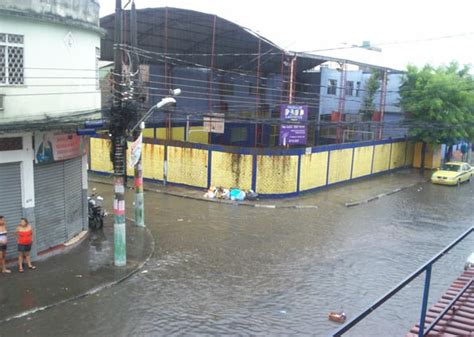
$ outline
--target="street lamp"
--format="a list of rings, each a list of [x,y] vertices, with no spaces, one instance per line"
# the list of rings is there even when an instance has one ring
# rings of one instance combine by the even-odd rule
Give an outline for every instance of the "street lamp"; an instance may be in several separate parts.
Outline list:
[[[145,227],[144,218],[144,205],[143,184],[142,161],[141,151],[142,137],[142,131],[145,127],[145,121],[157,110],[176,104],[176,99],[172,96],[176,96],[181,93],[181,89],[174,89],[169,92],[170,96],[164,98],[159,102],[148,110],[130,131],[132,135],[136,129],[139,128],[140,132],[137,138],[132,145],[132,157],[134,154],[134,150],[136,150],[135,161],[136,159],[135,168],[134,180],[135,192],[135,224],[141,227]]]
[[[165,97],[159,102],[155,105],[151,107],[137,123],[130,131],[130,133],[132,133],[139,127],[141,123],[146,121],[153,113],[154,111],[171,105],[175,105],[176,101],[174,97]],[[181,89],[173,89],[175,90],[170,90],[170,94],[171,93],[175,96],[179,95],[181,93]]]

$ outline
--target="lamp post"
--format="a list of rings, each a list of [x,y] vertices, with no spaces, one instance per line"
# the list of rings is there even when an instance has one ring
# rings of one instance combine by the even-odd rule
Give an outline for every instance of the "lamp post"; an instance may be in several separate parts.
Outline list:
[[[136,157],[137,162],[135,165],[135,174],[134,178],[135,192],[135,224],[138,226],[144,227],[144,205],[143,182],[142,169],[141,150],[141,144],[136,144],[135,148],[140,148],[137,152]],[[136,141],[141,143],[142,139],[142,135],[141,130],[145,129],[145,121],[152,115],[154,111],[164,108],[168,106],[176,104],[176,100],[172,97],[165,97],[158,103],[149,109],[144,115],[130,131],[131,135],[140,128],[139,135]],[[179,88],[174,90],[170,90],[170,95],[176,96],[180,94],[181,90]]]

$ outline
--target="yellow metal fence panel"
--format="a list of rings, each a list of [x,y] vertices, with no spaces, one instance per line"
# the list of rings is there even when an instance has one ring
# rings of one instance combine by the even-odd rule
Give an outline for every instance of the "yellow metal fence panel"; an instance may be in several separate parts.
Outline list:
[[[169,146],[168,149],[168,181],[175,183],[206,188],[207,186],[207,174],[208,152],[207,150]]]
[[[328,152],[326,151],[324,152],[314,153],[306,155],[301,155],[300,190],[303,191],[319,187],[326,185],[327,173],[327,168]]]
[[[142,161],[143,177],[148,179],[163,180],[164,178],[164,146],[162,145],[150,144],[144,143],[142,149]]]
[[[373,165],[373,172],[371,173],[377,173],[389,170],[390,150],[391,144],[382,144],[380,145],[376,145],[375,147]]]
[[[326,185],[327,174],[329,184],[350,180],[352,167],[352,178],[370,175],[373,161],[373,174],[412,164],[414,159],[419,162],[421,144],[414,144],[410,142],[396,142],[394,143],[360,147],[331,151],[329,171],[327,166],[328,151],[301,155],[300,180],[300,191],[308,190]],[[298,160],[298,155],[279,156],[275,155],[258,155],[257,159],[256,182],[257,192],[263,194],[284,194],[297,192]],[[177,146],[168,146],[168,182],[206,188],[208,180],[208,149],[185,148]],[[215,151],[212,153],[211,182],[212,186],[235,187],[243,189],[250,189],[252,184],[253,164],[253,156]],[[159,180],[164,180],[164,161],[165,145],[144,143],[142,149],[144,178]],[[113,169],[110,159],[110,141],[102,138],[90,138],[91,170],[111,173]],[[427,155],[427,164],[433,157],[433,151],[429,148]],[[134,169],[127,166],[127,174],[133,177]]]
[[[110,141],[105,139],[97,138],[90,138],[91,170],[99,172],[106,172],[113,173],[113,166],[110,160]]]
[[[142,132],[143,137],[146,138],[154,138],[154,129],[152,128],[145,128]]]
[[[392,151],[391,156],[390,169],[393,169],[403,167],[405,164],[405,150],[406,144],[407,143],[403,142],[392,143]]]
[[[410,142],[407,142],[407,148],[406,161],[406,165],[408,165],[409,166],[414,164],[414,143]]]
[[[358,147],[353,150],[355,151],[354,156],[353,173],[352,178],[357,178],[369,175],[371,175],[373,150],[373,146],[366,146],[362,147]]]
[[[256,188],[259,194],[276,194],[295,193],[297,190],[298,156],[264,156],[257,156],[257,167]]]
[[[172,127],[171,136],[171,140],[178,141],[184,141],[184,136],[185,128],[183,127]],[[156,128],[156,137],[157,139],[166,140],[167,128]],[[146,130],[152,130],[151,135],[151,138],[153,138],[153,129],[144,129]],[[147,132],[147,134],[151,134],[148,131]]]
[[[193,126],[195,127],[190,127],[189,132],[189,137],[188,141],[191,142],[195,143],[208,144],[208,133],[204,131],[201,130],[203,130],[203,126]]]
[[[189,136],[188,141],[195,143],[208,144],[208,133],[203,130],[203,126],[190,126],[188,136]],[[185,141],[185,132],[186,132],[184,127],[172,127],[172,140],[179,141]],[[144,138],[154,138],[155,134],[155,128],[145,128],[142,132]],[[156,135],[157,139],[166,140],[166,128],[156,128]]]
[[[253,155],[244,155],[235,153],[217,152],[212,152],[212,159],[211,186],[221,186],[225,188],[229,188],[234,187],[247,190],[251,189],[252,177]]]
[[[165,140],[166,138],[166,128],[156,128],[156,138],[158,139]]]
[[[413,162],[413,166],[416,168],[420,168],[421,166],[421,157],[422,143],[417,143],[415,144],[414,145]]]
[[[351,166],[352,160],[352,155],[353,149],[344,149],[342,150],[335,150],[330,152],[329,181],[330,184],[348,180],[350,179]]]

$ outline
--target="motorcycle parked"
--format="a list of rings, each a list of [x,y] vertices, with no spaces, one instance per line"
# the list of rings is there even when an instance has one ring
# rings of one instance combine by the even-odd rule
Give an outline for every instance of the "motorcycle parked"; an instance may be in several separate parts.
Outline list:
[[[105,216],[106,216],[106,212],[102,204],[103,198],[94,193],[88,197],[88,212],[89,228],[93,230],[97,230],[102,228]]]

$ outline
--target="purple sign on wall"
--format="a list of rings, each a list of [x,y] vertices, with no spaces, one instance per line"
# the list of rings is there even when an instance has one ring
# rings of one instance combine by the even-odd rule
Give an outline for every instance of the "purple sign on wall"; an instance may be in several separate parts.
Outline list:
[[[283,146],[292,145],[306,145],[306,125],[299,125],[293,124],[291,125],[281,125],[280,130],[280,139],[279,144]],[[281,105],[281,112],[280,116],[282,121],[286,120],[295,122],[302,121],[306,121],[308,117],[308,106],[304,105]]]

